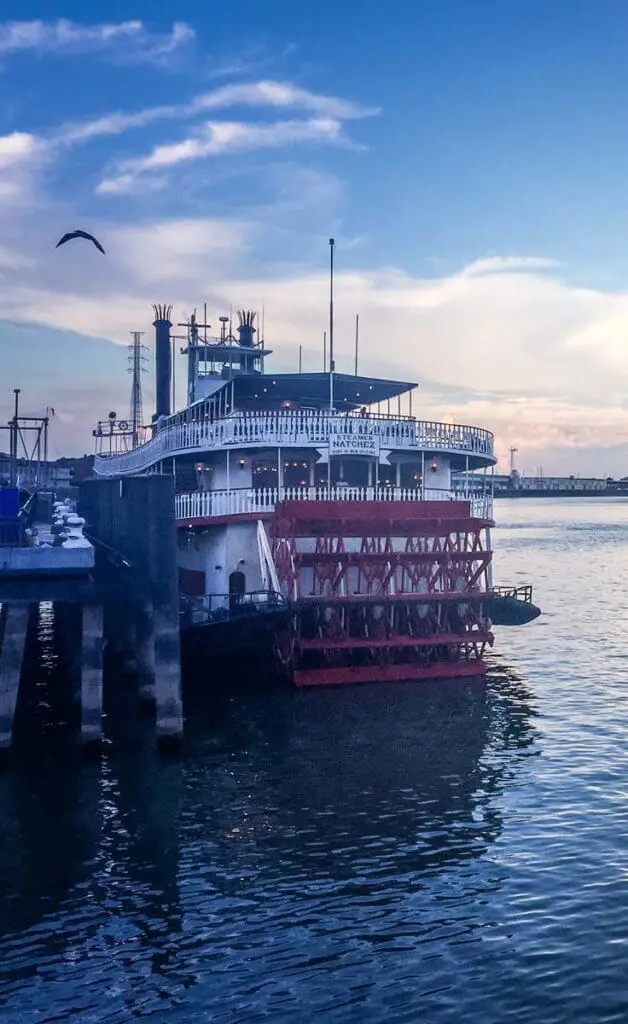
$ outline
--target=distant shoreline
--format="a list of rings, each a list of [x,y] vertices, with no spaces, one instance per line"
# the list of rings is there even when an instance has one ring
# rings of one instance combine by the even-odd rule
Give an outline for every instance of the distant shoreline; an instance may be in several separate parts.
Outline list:
[[[584,497],[589,498],[613,498],[628,497],[628,487],[620,490],[604,490],[600,491],[588,490],[578,490],[578,489],[559,491],[539,490],[514,490],[510,492],[495,492],[494,498],[498,499],[546,498],[547,499],[580,498]]]

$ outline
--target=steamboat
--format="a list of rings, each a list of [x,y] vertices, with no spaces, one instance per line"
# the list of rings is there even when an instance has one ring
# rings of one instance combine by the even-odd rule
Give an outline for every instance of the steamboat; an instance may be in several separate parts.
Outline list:
[[[183,409],[173,410],[173,338],[170,306],[155,306],[156,411],[149,429],[138,425],[137,394],[131,421],[118,421],[113,413],[96,427],[95,474],[108,477],[160,473],[173,474],[183,629],[212,643],[220,631],[228,646],[239,646],[242,634],[255,638],[258,660],[271,652],[276,666],[297,686],[481,676],[486,672],[485,651],[493,642],[492,622],[522,623],[536,616],[530,589],[494,588],[492,576],[493,476],[495,461],[492,433],[480,427],[422,420],[413,415],[417,384],[358,375],[357,342],[354,374],[336,372],[333,344],[333,247],[328,355],[320,372],[271,372],[267,366],[272,353],[257,335],[257,316],[252,310],[238,310],[235,332],[230,317],[220,317],[220,334],[208,336],[209,325],[189,317],[181,353],[187,357],[187,400]]]

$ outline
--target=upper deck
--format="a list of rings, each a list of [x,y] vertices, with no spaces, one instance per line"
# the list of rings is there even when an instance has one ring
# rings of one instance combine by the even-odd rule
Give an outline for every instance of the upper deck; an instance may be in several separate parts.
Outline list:
[[[99,455],[95,460],[95,472],[103,477],[139,473],[149,470],[165,458],[228,450],[270,448],[330,448],[330,453],[377,456],[385,451],[413,452],[419,455],[448,454],[452,468],[480,469],[495,464],[492,433],[478,427],[371,413],[345,415],[301,408],[265,412],[237,411],[215,420],[199,418],[186,421],[184,415],[173,417],[147,442],[130,451]]]
[[[270,353],[262,340],[255,342],[255,313],[239,311],[238,340],[226,326],[230,318],[220,317],[223,327],[220,339],[202,341],[194,316],[188,324],[188,346],[181,351],[188,357],[187,406],[171,415],[172,379],[169,357],[171,341],[169,307],[156,307],[157,409],[151,428],[129,429],[127,421],[117,422],[114,414],[94,432],[98,443],[94,471],[101,476],[131,475],[160,470],[165,462],[183,461],[204,463],[204,455],[216,455],[214,480],[207,486],[220,489],[219,474],[226,472],[225,484],[229,490],[229,453],[236,451],[243,466],[247,452],[258,459],[273,451],[279,474],[281,457],[300,459],[311,487],[322,483],[315,466],[329,465],[326,481],[328,488],[336,481],[371,487],[384,482],[380,469],[396,464],[395,485],[403,485],[398,466],[403,463],[413,485],[425,480],[424,462],[437,460],[442,465],[430,467],[432,485],[448,487],[450,471],[468,473],[495,465],[492,433],[474,426],[417,419],[411,412],[416,383],[361,375],[353,375],[325,369],[321,372],[267,373],[264,360]]]

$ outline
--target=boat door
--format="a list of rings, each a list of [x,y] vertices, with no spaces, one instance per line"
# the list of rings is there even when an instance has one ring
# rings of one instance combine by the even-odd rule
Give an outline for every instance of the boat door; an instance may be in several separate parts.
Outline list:
[[[237,571],[233,571],[229,577],[229,602],[230,610],[242,603],[242,599],[245,593],[245,588],[246,582],[244,573]]]

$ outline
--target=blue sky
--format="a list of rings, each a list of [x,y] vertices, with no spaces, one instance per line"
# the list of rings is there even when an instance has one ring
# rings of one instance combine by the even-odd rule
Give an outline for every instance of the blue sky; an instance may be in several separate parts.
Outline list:
[[[6,392],[20,384],[33,411],[51,404],[59,411],[56,445],[65,452],[89,450],[91,420],[129,402],[124,347],[133,328],[150,332],[150,302],[173,301],[179,318],[207,299],[212,319],[231,304],[266,305],[267,336],[282,368],[293,368],[301,342],[312,369],[320,360],[320,336],[325,326],[327,238],[337,237],[339,357],[351,361],[353,315],[361,316],[364,368],[422,381],[422,415],[477,423],[495,430],[501,454],[516,443],[527,471],[628,474],[628,345],[628,205],[627,201],[628,7],[614,0],[453,0],[296,4],[281,0],[172,5],[101,3],[47,5],[4,2],[0,37],[0,364]],[[75,225],[95,230],[105,242],[107,257],[79,246],[54,252],[56,238]]]

